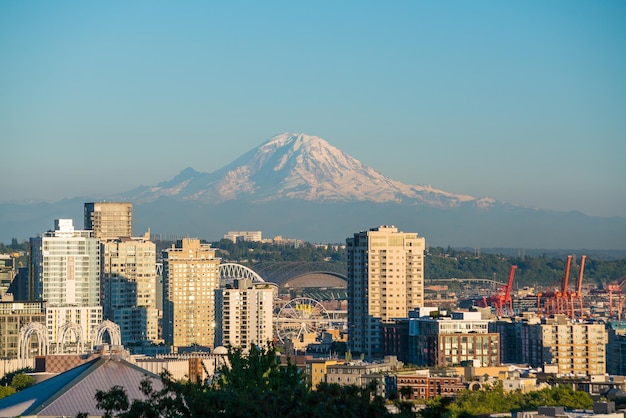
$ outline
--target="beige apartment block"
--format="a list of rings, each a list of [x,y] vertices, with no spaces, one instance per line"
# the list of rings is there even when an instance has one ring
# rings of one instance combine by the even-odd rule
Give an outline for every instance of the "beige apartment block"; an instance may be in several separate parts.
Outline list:
[[[93,202],[84,204],[84,230],[93,230],[93,236],[103,241],[123,237],[128,237],[132,236],[132,203],[126,202]]]
[[[214,344],[215,330],[215,290],[219,288],[219,269],[220,259],[215,257],[215,250],[208,244],[202,244],[199,239],[184,238],[163,252],[163,285],[164,311],[163,316],[164,338],[166,343],[175,347],[186,347],[196,345],[213,348]]]
[[[606,345],[608,341],[608,334],[604,324],[594,323],[577,323],[571,321],[563,315],[557,315],[553,318],[548,318],[540,325],[543,351],[543,362],[547,364],[554,364],[558,366],[558,375],[598,375],[606,373]]]
[[[351,350],[372,357],[382,357],[382,323],[390,323],[396,318],[406,318],[410,310],[424,305],[424,259],[425,239],[416,233],[403,233],[393,226],[380,226],[356,234],[346,240],[348,259],[347,267],[348,279],[348,343]]]

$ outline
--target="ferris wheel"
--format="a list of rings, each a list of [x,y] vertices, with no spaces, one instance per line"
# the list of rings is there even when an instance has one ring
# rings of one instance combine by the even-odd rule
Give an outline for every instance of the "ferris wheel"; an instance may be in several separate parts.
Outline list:
[[[297,341],[301,339],[306,334],[314,333],[318,334],[330,327],[331,319],[328,313],[321,303],[311,298],[302,297],[291,300],[281,308],[274,320],[276,337],[277,336],[283,344],[286,340]]]

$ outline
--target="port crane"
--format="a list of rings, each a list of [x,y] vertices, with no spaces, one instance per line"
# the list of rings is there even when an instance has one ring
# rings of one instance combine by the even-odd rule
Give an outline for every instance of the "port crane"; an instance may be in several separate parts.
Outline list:
[[[539,292],[537,295],[537,309],[538,313],[542,313],[541,299],[544,298],[543,313],[547,315],[552,314],[564,314],[574,320],[576,313],[575,300],[579,301],[580,317],[584,317],[582,285],[586,255],[581,256],[581,262],[576,291],[569,290],[569,279],[571,264],[573,256],[569,254],[565,268],[565,274],[562,279],[560,289],[551,290],[546,292]]]
[[[508,308],[506,313],[510,316],[513,316],[513,310],[511,294],[512,286],[514,278],[515,271],[518,267],[514,264],[511,268],[507,284],[502,289],[504,294],[496,294],[489,297],[483,297],[481,306],[483,307],[494,306],[497,315],[501,317],[505,315],[505,308]]]

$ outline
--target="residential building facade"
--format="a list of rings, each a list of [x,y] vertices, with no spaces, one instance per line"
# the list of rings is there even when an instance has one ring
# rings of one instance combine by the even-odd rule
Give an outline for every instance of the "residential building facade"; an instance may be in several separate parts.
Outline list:
[[[424,269],[424,259],[425,239],[416,233],[403,233],[393,226],[382,226],[357,233],[346,240],[348,285],[348,329],[349,335],[348,346],[354,353],[363,353],[370,358],[378,358],[383,356],[383,338],[382,323],[390,323],[396,318],[406,318],[410,310],[423,305]]]
[[[216,319],[215,346],[232,346],[247,349],[253,344],[264,346],[273,339],[273,287],[265,283],[255,283],[247,279],[236,279],[233,288],[223,288],[215,290]]]
[[[40,301],[25,302],[7,301],[0,301],[0,358],[10,359],[14,359],[18,357],[18,348],[20,337],[20,332],[23,327],[31,323],[45,323],[45,319],[44,302]],[[36,348],[38,342],[31,340],[31,346],[25,349]]]
[[[477,362],[481,366],[498,366],[500,362],[500,336],[496,333],[488,333],[489,321],[482,319],[480,312],[453,312],[450,317],[412,316],[409,327],[409,361],[419,366],[428,366],[447,367],[457,365],[467,361]]]
[[[579,323],[573,322],[564,315],[557,315],[545,319],[539,326],[541,330],[543,364],[558,364],[558,375],[601,375],[606,373],[606,346],[608,342],[608,334],[603,323]]]
[[[612,375],[619,375],[626,376],[626,321],[611,321],[607,326],[608,337],[607,354],[607,372]]]
[[[93,230],[93,236],[102,240],[115,239],[121,237],[128,237],[132,236],[132,203],[126,202],[91,202],[84,204],[84,230]]]
[[[55,223],[55,230],[46,232],[42,236],[30,239],[29,281],[29,299],[35,301],[46,301],[46,325],[50,344],[56,344],[61,341],[70,343],[83,344],[89,343],[92,328],[102,321],[102,308],[100,304],[100,241],[92,235],[92,231],[82,230],[74,230],[72,219],[57,219]],[[68,329],[72,330],[69,336],[65,338]]]
[[[104,319],[109,319],[120,327],[122,344],[148,342],[159,343],[158,327],[159,314],[157,307],[156,245],[150,239],[148,232],[142,237],[122,237],[105,241],[101,246],[102,284],[101,295]]]
[[[406,399],[428,399],[440,396],[451,397],[455,397],[459,391],[466,389],[461,376],[457,375],[451,376],[446,376],[432,375],[428,369],[416,371],[397,373],[397,385],[398,395]]]
[[[219,269],[220,259],[215,257],[215,250],[208,244],[202,244],[199,239],[185,238],[163,251],[163,329],[165,343],[177,347],[184,347],[196,345],[207,347],[213,347],[215,338],[215,292],[219,287]]]

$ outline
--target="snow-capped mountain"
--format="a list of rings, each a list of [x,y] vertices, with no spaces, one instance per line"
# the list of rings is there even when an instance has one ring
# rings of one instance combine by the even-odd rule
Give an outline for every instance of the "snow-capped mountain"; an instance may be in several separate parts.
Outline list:
[[[278,135],[213,173],[203,173],[187,168],[170,180],[111,196],[80,197],[47,204],[0,204],[0,232],[5,243],[13,237],[32,237],[50,228],[55,218],[72,216],[77,226],[83,217],[83,202],[102,200],[125,200],[133,203],[133,226],[135,233],[142,234],[149,229],[154,232],[219,240],[228,230],[262,230],[265,237],[280,235],[314,242],[333,243],[343,242],[355,232],[380,225],[394,225],[407,232],[416,232],[425,237],[430,245],[462,247],[626,249],[626,223],[623,218],[604,218],[587,216],[577,212],[559,212],[525,208],[490,199],[450,193],[427,186],[409,185],[390,179],[318,137],[301,134],[286,133]]]
[[[133,191],[133,198],[148,201],[164,196],[187,200],[218,203],[236,199],[243,199],[256,202],[264,202],[280,199],[293,199],[324,202],[366,201],[380,203],[388,202],[418,204],[439,207],[454,207],[463,202],[472,202],[478,206],[489,206],[494,201],[487,198],[479,199],[466,195],[453,194],[427,186],[408,185],[385,176],[320,138],[299,133],[284,133],[276,136],[214,173],[200,173],[188,167],[171,180],[161,183],[156,186]]]

